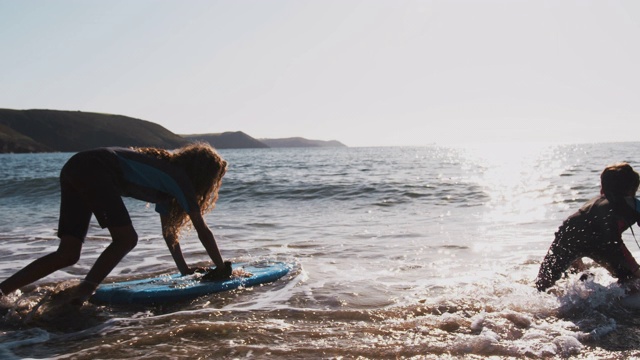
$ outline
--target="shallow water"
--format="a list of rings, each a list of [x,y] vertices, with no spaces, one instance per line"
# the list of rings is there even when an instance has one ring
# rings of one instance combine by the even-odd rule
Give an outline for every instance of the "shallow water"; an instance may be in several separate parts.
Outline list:
[[[640,352],[635,310],[619,304],[624,292],[606,272],[595,266],[586,282],[573,275],[558,284],[556,294],[540,294],[531,286],[540,262],[562,220],[599,191],[599,173],[605,165],[625,159],[633,165],[640,143],[575,145],[490,145],[467,147],[221,150],[230,164],[216,209],[206,217],[218,240],[224,257],[236,262],[275,259],[296,264],[292,274],[272,284],[203,297],[188,302],[149,307],[88,305],[79,310],[46,304],[33,311],[47,291],[73,284],[83,277],[101,250],[109,244],[108,234],[93,224],[80,262],[4,299],[9,311],[0,321],[0,358],[120,359],[276,357],[299,358],[378,358],[583,357],[625,358]],[[0,272],[4,279],[32,260],[55,249],[58,199],[57,173],[70,154],[0,155]],[[159,220],[147,203],[127,201],[141,241],[108,278],[108,282],[176,271],[159,231]],[[206,264],[207,256],[192,231],[181,240],[187,262]],[[631,234],[624,234],[625,243],[637,258],[640,251]]]

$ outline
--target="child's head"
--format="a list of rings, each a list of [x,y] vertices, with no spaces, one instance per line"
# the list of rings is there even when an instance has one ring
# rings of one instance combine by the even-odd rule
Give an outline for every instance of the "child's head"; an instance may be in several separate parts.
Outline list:
[[[640,177],[638,173],[634,171],[632,167],[627,163],[617,163],[606,167],[601,174],[601,191],[603,194],[617,197],[634,196],[637,191],[640,184]]]
[[[199,142],[187,145],[175,151],[171,158],[171,162],[176,164],[184,168],[191,181],[198,198],[202,214],[213,208],[218,197],[218,193],[222,180],[227,168],[227,163],[209,144]]]
[[[203,214],[213,209],[217,200],[222,178],[226,172],[227,166],[227,162],[220,157],[213,147],[206,143],[192,143],[176,150],[173,153],[163,149],[153,148],[138,148],[135,150],[161,159],[166,160],[183,168],[190,179],[195,191],[200,211]],[[171,204],[169,211],[166,231],[177,241],[180,231],[188,222],[188,216],[175,200]]]

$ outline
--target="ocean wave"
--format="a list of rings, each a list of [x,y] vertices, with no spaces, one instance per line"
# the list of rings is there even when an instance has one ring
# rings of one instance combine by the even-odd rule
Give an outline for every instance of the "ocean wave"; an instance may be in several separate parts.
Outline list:
[[[278,183],[274,182],[267,183],[258,181],[248,181],[236,180],[224,184],[220,192],[220,201],[233,203],[238,202],[269,201],[275,200],[298,201],[326,201],[353,202],[366,201],[381,206],[388,206],[418,202],[426,202],[434,205],[459,204],[466,206],[477,206],[489,201],[489,195],[479,186],[472,184],[434,184],[386,183],[372,183],[346,182],[330,183],[282,182]]]
[[[220,191],[219,203],[265,203],[282,201],[291,202],[340,202],[372,205],[386,207],[408,204],[424,204],[436,206],[445,206],[450,205],[466,207],[480,206],[490,200],[490,195],[479,186],[472,184],[451,184],[447,183],[433,184],[389,183],[368,183],[344,181],[331,183],[324,183],[297,181],[267,182],[251,180],[235,180],[224,183]],[[7,205],[14,203],[22,205],[37,203],[41,205],[48,204],[57,208],[60,194],[59,179],[54,177],[49,178],[15,179],[0,182],[0,196]]]
[[[60,187],[59,184],[59,179],[56,177],[46,177],[44,178],[10,179],[0,182],[0,198],[6,199],[15,198],[24,199],[50,197],[53,196],[59,196]]]

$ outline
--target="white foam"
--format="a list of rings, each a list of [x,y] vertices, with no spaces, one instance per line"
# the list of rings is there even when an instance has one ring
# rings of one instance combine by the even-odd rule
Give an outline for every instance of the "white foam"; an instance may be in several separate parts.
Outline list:
[[[249,301],[233,303],[225,306],[221,309],[226,311],[239,310],[260,310],[280,308],[284,308],[289,307],[288,302],[293,295],[293,289],[302,281],[306,278],[306,274],[301,271],[291,279],[287,279],[284,287],[266,291],[261,291],[253,297]]]

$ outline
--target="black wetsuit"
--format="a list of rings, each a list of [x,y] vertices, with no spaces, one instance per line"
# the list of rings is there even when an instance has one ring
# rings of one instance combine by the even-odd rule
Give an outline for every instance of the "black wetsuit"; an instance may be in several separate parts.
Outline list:
[[[131,220],[121,196],[130,197],[156,204],[156,211],[162,214],[166,214],[171,201],[175,199],[186,212],[199,211],[195,193],[189,178],[183,169],[164,160],[126,148],[101,148],[77,153],[69,159],[60,172],[61,194],[61,203],[58,236],[70,235],[83,239],[86,235],[92,213],[101,227],[124,226],[131,224]]]
[[[569,217],[560,227],[550,248],[541,265],[536,282],[537,289],[543,291],[552,286],[570,266],[576,260],[583,257],[590,258],[610,271],[612,275],[622,281],[633,277],[633,273],[640,267],[622,241],[621,234],[639,219],[636,211],[622,199],[614,205],[603,195],[589,201],[577,212]]]

